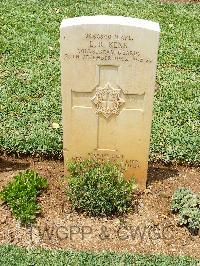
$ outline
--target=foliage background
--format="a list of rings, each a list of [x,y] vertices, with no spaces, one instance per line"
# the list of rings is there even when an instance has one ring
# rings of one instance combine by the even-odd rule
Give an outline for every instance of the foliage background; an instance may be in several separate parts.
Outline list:
[[[150,160],[161,160],[166,162],[174,160],[199,164],[200,160],[200,98],[198,64],[199,46],[200,4],[161,3],[157,1],[109,0],[87,1],[55,0],[57,1],[41,0],[5,0],[1,2],[0,13],[1,17],[0,52],[0,76],[1,80],[0,87],[1,94],[0,99],[0,150],[13,153],[37,154],[61,156],[62,152],[62,127],[54,130],[51,125],[53,122],[61,124],[60,66],[59,59],[59,26],[62,19],[67,17],[103,14],[129,16],[152,20],[159,22],[161,27],[159,57],[157,73],[157,88],[155,96],[151,143]]]

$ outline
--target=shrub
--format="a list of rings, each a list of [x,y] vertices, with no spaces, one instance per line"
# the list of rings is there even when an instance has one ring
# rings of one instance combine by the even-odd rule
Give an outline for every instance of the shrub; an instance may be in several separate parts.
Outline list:
[[[13,181],[12,181],[0,192],[0,196],[5,203],[11,208],[13,215],[23,223],[27,224],[31,222],[36,218],[36,214],[40,213],[40,207],[37,201],[37,197],[43,188],[47,188],[47,180],[39,175],[33,171],[29,170],[22,172],[15,176]]]
[[[186,225],[190,231],[196,234],[199,232],[200,226],[200,199],[199,195],[195,195],[190,189],[182,188],[176,190],[172,198],[172,211],[176,213],[179,213],[178,222],[181,225]]]
[[[114,164],[110,162],[100,162],[94,159],[89,159],[85,160],[79,161],[74,160],[68,163],[68,170],[70,174],[68,178],[68,186],[67,193],[68,197],[72,204],[72,208],[77,210],[86,212],[88,214],[96,216],[98,215],[103,216],[101,215],[121,214],[126,212],[130,210],[132,206],[133,192],[134,186],[135,188],[135,183],[133,179],[128,181],[124,179],[123,174],[118,165]]]

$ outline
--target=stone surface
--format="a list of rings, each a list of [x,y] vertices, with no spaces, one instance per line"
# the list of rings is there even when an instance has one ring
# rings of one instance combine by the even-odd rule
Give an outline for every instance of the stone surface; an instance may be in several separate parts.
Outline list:
[[[149,149],[152,114],[153,99],[159,38],[159,23],[138,19],[123,17],[100,16],[80,17],[63,20],[60,27],[61,37],[61,74],[63,117],[63,146],[65,162],[74,157],[80,157],[85,158],[92,155],[121,162],[126,169],[125,174],[126,178],[135,177],[140,187],[144,189],[146,185]]]

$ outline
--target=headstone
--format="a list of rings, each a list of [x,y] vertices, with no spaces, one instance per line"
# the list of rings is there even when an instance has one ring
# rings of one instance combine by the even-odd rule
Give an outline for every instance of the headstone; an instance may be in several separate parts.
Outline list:
[[[72,158],[94,156],[106,157],[111,160],[121,161],[125,165],[125,178],[135,177],[140,188],[144,188],[146,186],[152,113],[159,35],[159,23],[134,18],[111,16],[92,16],[66,19],[62,21],[60,29],[61,35],[61,75],[63,118],[63,132],[64,154],[65,163]]]

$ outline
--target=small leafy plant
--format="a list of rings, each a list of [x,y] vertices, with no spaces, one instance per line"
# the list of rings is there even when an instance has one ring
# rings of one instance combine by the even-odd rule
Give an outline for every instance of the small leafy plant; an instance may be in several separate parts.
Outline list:
[[[179,213],[178,222],[181,225],[186,225],[191,232],[197,235],[200,229],[200,196],[193,193],[190,189],[185,188],[181,188],[176,190],[172,198],[172,211],[176,213]]]
[[[122,173],[119,168],[119,166],[108,161],[104,162],[93,159],[89,159],[85,160],[74,160],[68,163],[68,170],[70,174],[68,178],[68,182],[67,195],[72,204],[73,209],[79,210],[84,212],[90,215],[99,216],[105,215],[120,214],[124,213],[130,210],[132,206],[133,194],[133,190],[135,186],[135,182],[133,179],[129,181],[125,180]]]
[[[46,179],[40,176],[32,170],[28,170],[24,172],[21,172],[15,176],[13,181],[12,181],[0,192],[0,196],[3,201],[8,204],[12,211],[13,215],[23,223],[27,224],[33,222],[37,215],[40,211],[40,207],[37,201],[37,197],[41,191],[43,189],[47,188],[48,184]]]

